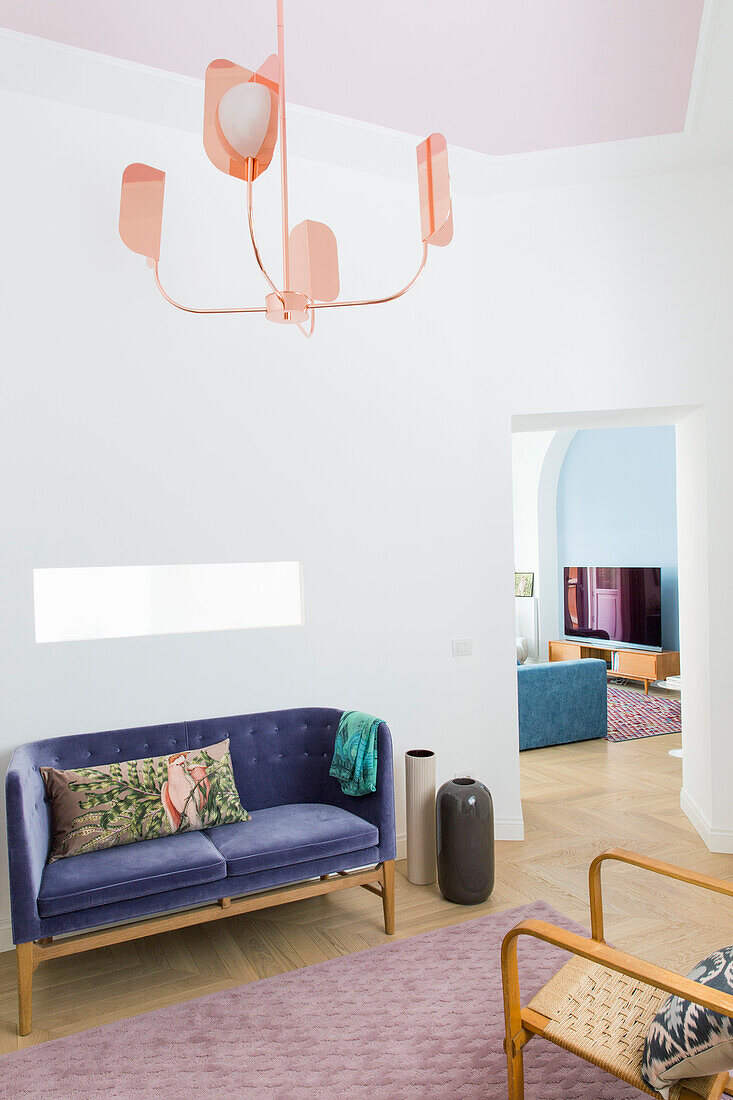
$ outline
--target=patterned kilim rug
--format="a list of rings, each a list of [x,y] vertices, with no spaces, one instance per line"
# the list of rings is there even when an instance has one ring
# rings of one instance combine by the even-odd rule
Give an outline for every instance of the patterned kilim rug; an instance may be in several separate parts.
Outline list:
[[[607,740],[615,742],[672,733],[681,733],[681,707],[679,699],[669,699],[651,695],[646,696],[638,692],[608,686],[608,727]]]

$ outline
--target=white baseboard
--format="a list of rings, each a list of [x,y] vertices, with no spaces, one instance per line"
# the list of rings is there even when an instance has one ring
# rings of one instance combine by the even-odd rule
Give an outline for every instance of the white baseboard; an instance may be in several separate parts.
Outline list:
[[[505,818],[496,820],[495,825],[495,838],[499,841],[524,841],[524,824],[522,816],[517,818]]]
[[[0,920],[0,952],[9,951],[13,949],[14,947],[12,940],[11,925],[9,920]]]
[[[733,830],[714,829],[698,805],[683,788],[680,793],[680,807],[696,830],[707,847],[711,852],[725,854],[733,854]]]

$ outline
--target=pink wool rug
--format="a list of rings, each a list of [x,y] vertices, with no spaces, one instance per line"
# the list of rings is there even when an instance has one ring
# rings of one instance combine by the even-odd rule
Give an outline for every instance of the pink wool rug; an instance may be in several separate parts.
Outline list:
[[[507,1100],[507,1089],[503,1039],[503,1015],[499,960],[502,935],[520,919],[538,917],[587,935],[583,929],[541,902],[280,975],[0,1057],[0,1096],[5,1100],[31,1097],[46,1100],[180,1100],[196,1097],[259,1098],[419,1098]],[[643,1094],[547,1042],[535,1038],[525,1050],[526,1100],[635,1100]],[[568,957],[534,940],[520,941],[521,980],[526,1001]]]
[[[679,699],[670,699],[652,695],[646,696],[639,692],[608,686],[608,730],[607,739],[615,742],[664,734],[681,732],[681,705]]]

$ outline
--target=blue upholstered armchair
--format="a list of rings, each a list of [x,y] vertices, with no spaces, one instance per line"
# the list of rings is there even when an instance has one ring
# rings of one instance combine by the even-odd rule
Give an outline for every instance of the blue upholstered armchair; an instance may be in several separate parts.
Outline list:
[[[519,749],[523,750],[596,738],[605,738],[607,731],[607,666],[603,660],[588,659],[518,666]]]

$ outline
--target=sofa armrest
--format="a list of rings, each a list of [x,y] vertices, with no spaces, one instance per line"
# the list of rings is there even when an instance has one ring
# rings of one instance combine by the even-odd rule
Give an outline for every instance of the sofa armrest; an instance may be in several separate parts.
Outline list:
[[[395,860],[396,847],[393,750],[390,730],[385,723],[381,722],[378,728],[377,739],[377,788],[375,792],[364,796],[352,796],[344,794],[337,779],[327,774],[324,785],[323,798],[327,803],[349,811],[368,821],[379,829],[380,838],[379,843],[381,861]]]
[[[13,753],[6,777],[7,832],[13,943],[28,942],[40,936],[40,919],[38,914],[37,901],[42,875],[48,856],[50,840],[50,815],[45,799],[45,787],[39,770],[26,746],[22,746]]]

